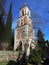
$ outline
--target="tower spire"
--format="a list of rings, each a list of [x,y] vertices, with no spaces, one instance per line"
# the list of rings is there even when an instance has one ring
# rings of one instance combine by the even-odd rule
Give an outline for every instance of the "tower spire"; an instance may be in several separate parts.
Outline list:
[[[26,5],[26,0],[24,0],[24,5]]]

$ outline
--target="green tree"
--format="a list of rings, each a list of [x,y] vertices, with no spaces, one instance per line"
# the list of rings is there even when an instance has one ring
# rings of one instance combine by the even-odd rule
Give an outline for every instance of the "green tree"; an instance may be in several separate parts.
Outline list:
[[[43,58],[45,58],[45,56],[46,50],[45,52],[46,49],[44,37],[44,35],[40,29],[39,29],[37,33],[37,43],[35,49],[31,49],[31,55],[29,56],[31,56],[30,60],[31,64],[33,62],[38,65],[41,65],[41,62],[43,62]]]
[[[0,49],[4,48],[2,46],[3,41],[4,43],[4,36],[5,24],[4,25],[5,19],[4,21],[5,15],[5,10],[6,0],[0,0]]]
[[[6,1],[7,0],[0,0],[0,43],[3,42],[4,32],[4,21],[5,11],[5,7],[4,9]]]
[[[12,29],[12,3],[11,1],[10,6],[9,13],[8,14],[6,23],[5,30],[6,31],[5,35],[6,37],[5,38],[5,42],[7,42],[9,46],[8,46],[7,50],[13,50],[14,42],[14,31]]]
[[[31,63],[37,65],[35,64],[40,65],[41,65],[42,58],[41,55],[37,49],[36,47],[36,49],[32,49],[31,53],[30,62]]]
[[[11,42],[12,34],[12,2],[10,5],[9,13],[8,14],[6,23],[5,28],[6,33],[5,34],[5,42],[10,43]]]
[[[37,33],[37,44],[40,51],[42,55],[42,57],[44,57],[46,52],[46,45],[45,44],[44,35],[40,29],[39,29]]]
[[[0,0],[0,43],[1,43],[3,49],[3,47],[6,47],[7,45],[5,43],[10,43],[14,41],[14,37],[13,38],[14,34],[13,34],[13,30],[12,30],[12,3],[10,3],[10,8],[7,16],[6,16],[7,20],[6,20],[6,24],[5,23],[4,17],[6,14],[5,14],[5,5],[6,5],[6,0]],[[8,45],[9,45],[9,44]],[[11,45],[11,44],[10,44]]]
[[[0,18],[0,42],[4,41],[3,40],[3,36],[2,38],[4,26],[3,21],[3,15],[1,13]]]
[[[5,10],[6,0],[0,0],[0,15],[2,12],[4,16],[5,14]]]
[[[47,51],[46,55],[49,56],[49,41],[48,40],[44,43],[46,43],[46,53]]]
[[[44,42],[44,35],[40,29],[38,29],[37,36],[37,40],[39,43]]]

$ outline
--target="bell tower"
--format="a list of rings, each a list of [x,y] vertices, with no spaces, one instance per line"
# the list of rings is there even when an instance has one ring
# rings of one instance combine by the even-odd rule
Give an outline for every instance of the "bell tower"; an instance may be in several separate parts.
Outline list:
[[[29,56],[30,53],[30,47],[35,48],[35,45],[34,45],[34,29],[32,28],[32,19],[31,19],[31,13],[30,13],[30,10],[29,7],[25,4],[23,5],[23,7],[20,8],[20,13],[19,13],[19,17],[17,22],[17,28],[15,29],[15,38],[14,38],[14,50],[16,50],[18,48],[19,45],[22,47],[21,50],[22,50],[22,52],[26,52],[26,55]],[[20,42],[22,42],[20,43]],[[21,45],[20,45],[21,44]]]

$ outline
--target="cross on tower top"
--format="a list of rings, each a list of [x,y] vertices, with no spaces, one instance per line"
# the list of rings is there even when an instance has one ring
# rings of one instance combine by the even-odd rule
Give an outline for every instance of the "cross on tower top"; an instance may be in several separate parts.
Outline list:
[[[26,5],[26,0],[24,0],[24,5]]]

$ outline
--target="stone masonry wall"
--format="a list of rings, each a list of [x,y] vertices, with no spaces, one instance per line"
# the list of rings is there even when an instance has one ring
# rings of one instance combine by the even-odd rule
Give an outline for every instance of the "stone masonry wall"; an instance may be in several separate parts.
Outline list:
[[[19,53],[18,51],[0,51],[0,62],[8,61],[11,60],[16,61],[18,57]]]

